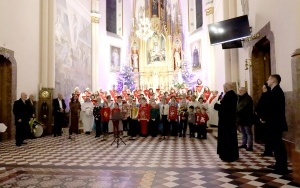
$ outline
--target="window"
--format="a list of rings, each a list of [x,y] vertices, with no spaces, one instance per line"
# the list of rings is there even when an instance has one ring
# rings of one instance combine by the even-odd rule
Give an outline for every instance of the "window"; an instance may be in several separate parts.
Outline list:
[[[109,32],[117,34],[117,4],[116,0],[106,0],[106,30]]]

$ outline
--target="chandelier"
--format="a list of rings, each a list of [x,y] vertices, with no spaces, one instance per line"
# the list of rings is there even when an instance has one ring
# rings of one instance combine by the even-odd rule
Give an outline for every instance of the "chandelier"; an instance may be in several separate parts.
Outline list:
[[[146,40],[153,35],[153,32],[151,28],[151,23],[149,18],[142,18],[140,19],[139,20],[137,26],[136,35],[141,39]]]

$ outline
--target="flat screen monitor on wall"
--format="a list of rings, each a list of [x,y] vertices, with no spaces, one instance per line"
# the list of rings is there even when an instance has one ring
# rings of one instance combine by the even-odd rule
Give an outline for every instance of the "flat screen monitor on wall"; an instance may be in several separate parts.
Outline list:
[[[249,23],[248,17],[249,16],[246,15],[242,16],[226,20],[208,25],[208,28],[210,40],[211,44],[214,45],[224,43],[241,39],[248,37],[251,33]]]
[[[242,48],[243,46],[242,41],[240,40],[234,40],[236,41],[226,42],[227,43],[222,43],[222,49],[227,49],[238,48]]]

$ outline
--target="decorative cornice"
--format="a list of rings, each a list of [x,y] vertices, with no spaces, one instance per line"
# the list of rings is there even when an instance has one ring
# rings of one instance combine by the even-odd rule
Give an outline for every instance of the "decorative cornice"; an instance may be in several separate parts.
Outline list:
[[[7,53],[12,52],[12,51],[6,48],[2,47],[0,47],[0,52],[3,53]]]
[[[91,16],[91,23],[95,23],[99,24],[100,20],[100,18],[95,16]]]
[[[208,16],[214,13],[214,7],[210,7],[206,9],[205,8],[206,16]]]
[[[300,49],[296,49],[292,54],[291,57],[292,57],[300,55]]]
[[[255,34],[250,36],[244,39],[244,41],[248,41],[247,42],[257,39],[261,38],[260,37],[260,34],[258,33]]]

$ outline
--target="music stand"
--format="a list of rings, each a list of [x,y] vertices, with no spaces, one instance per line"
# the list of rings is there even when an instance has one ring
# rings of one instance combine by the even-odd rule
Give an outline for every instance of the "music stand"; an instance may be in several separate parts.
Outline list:
[[[117,120],[118,121],[118,125],[115,126],[113,123],[114,130],[113,128],[115,137],[112,143],[111,144],[112,146],[115,141],[117,144],[117,149],[120,143],[120,141],[124,143],[125,146],[126,144],[120,136],[119,133],[120,133],[119,130],[119,121],[123,119],[123,117],[122,113],[118,112],[117,112],[113,114],[112,115],[112,119],[113,121]]]

